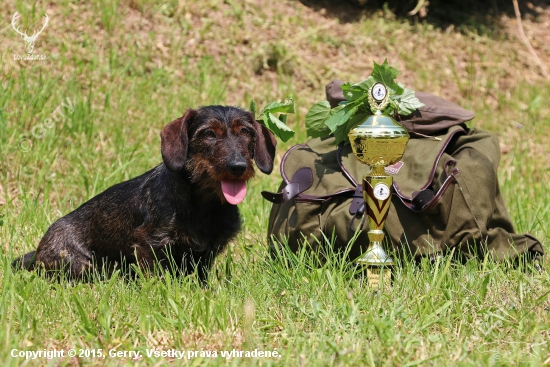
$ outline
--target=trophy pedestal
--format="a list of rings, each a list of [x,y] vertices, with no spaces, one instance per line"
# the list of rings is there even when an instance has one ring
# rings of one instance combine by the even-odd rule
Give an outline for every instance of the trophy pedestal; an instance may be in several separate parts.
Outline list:
[[[355,261],[364,268],[363,275],[367,277],[368,285],[372,288],[378,288],[381,282],[384,285],[391,285],[392,281],[392,274],[394,263],[393,259],[385,252],[380,242],[374,240],[369,246],[365,254]],[[375,232],[374,234],[380,236],[379,231],[375,230],[370,232],[369,233],[371,238],[373,234],[371,232]]]
[[[369,287],[374,288],[379,288],[381,282],[384,285],[390,285],[392,281],[392,270],[388,267],[371,266],[367,266],[364,270]]]

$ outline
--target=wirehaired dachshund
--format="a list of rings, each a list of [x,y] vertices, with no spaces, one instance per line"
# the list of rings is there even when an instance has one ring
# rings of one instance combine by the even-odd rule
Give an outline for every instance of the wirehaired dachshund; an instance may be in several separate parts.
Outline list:
[[[264,126],[258,123],[252,114],[236,107],[206,106],[197,110],[189,109],[183,116],[168,124],[161,132],[161,150],[163,163],[136,178],[114,185],[51,225],[35,250],[13,261],[12,267],[31,270],[36,268],[67,273],[70,278],[81,278],[92,270],[113,269],[117,263],[134,264],[147,273],[158,265],[163,269],[186,275],[196,271],[199,279],[204,285],[214,259],[238,233],[242,225],[237,204],[242,202],[246,194],[246,182],[255,175],[252,159],[261,172],[268,174],[273,170],[276,141],[274,135]]]

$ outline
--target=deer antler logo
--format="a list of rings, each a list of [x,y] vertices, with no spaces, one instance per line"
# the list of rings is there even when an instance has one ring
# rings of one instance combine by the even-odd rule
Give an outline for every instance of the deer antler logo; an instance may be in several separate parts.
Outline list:
[[[27,53],[31,54],[33,52],[36,39],[45,28],[48,24],[49,18],[47,14],[43,17],[43,25],[41,30],[39,31],[34,30],[32,36],[28,36],[26,32],[19,31],[19,26],[16,25],[17,21],[20,17],[20,14],[17,12],[13,15],[11,24],[15,31],[22,36],[26,44]]]

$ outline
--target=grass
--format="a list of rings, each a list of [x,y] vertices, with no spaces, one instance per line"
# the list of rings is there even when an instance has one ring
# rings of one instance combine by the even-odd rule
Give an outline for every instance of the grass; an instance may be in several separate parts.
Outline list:
[[[519,41],[513,37],[514,23],[504,17],[500,34],[483,35],[439,29],[428,23],[408,23],[387,10],[366,14],[352,22],[341,21],[334,14],[293,1],[274,3],[262,0],[190,2],[134,0],[68,1],[27,3],[11,0],[0,11],[0,196],[0,364],[5,365],[161,365],[165,363],[192,365],[541,365],[550,363],[549,272],[538,274],[479,259],[459,266],[446,257],[416,266],[406,259],[398,269],[394,284],[375,295],[356,275],[357,269],[334,258],[320,268],[311,269],[307,253],[291,259],[292,269],[283,261],[268,261],[265,237],[270,206],[260,197],[260,190],[275,190],[280,180],[277,170],[271,177],[258,173],[241,208],[246,227],[227,252],[218,258],[207,290],[198,286],[195,278],[139,278],[131,283],[119,277],[87,284],[48,281],[34,273],[10,271],[9,263],[14,256],[34,248],[50,224],[113,184],[137,176],[160,162],[159,130],[189,107],[217,103],[247,106],[252,97],[260,105],[293,94],[300,109],[291,124],[298,133],[289,143],[279,145],[277,163],[288,146],[305,141],[304,116],[311,103],[323,99],[323,85],[332,79],[360,80],[369,74],[373,59],[381,63],[385,57],[403,72],[399,79],[414,89],[434,92],[477,112],[472,125],[498,134],[503,152],[499,176],[503,194],[518,232],[531,232],[548,248],[549,192],[550,81],[542,79]],[[139,351],[144,357],[134,362],[130,357],[93,357],[25,360],[11,356],[12,350],[35,351],[57,349],[99,350]],[[47,10],[51,22],[37,40],[34,53],[47,55],[47,61],[15,61],[12,54],[25,54],[24,42],[8,25],[15,10],[21,12],[22,29],[32,29]],[[525,20],[524,25],[542,60],[550,60],[545,22],[550,16],[548,8],[542,8],[538,21]],[[206,351],[233,351],[278,351],[280,358],[230,358],[206,356]],[[195,358],[146,357],[146,351],[152,349],[193,351]]]

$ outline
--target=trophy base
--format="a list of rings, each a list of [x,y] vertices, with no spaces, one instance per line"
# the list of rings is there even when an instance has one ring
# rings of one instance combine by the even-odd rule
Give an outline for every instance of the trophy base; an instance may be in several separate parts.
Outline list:
[[[385,267],[377,266],[369,266],[364,269],[364,273],[366,276],[369,287],[378,289],[381,283],[384,285],[392,285],[392,271],[390,267],[384,266]]]
[[[366,276],[368,284],[371,288],[378,288],[381,282],[385,285],[391,285],[392,279],[392,270],[394,263],[393,259],[385,252],[380,241],[372,241],[369,246],[366,252],[360,257],[355,262],[363,267],[363,276]],[[373,233],[377,236],[379,231],[383,237],[383,232],[380,230],[371,230],[369,233],[369,238]]]

